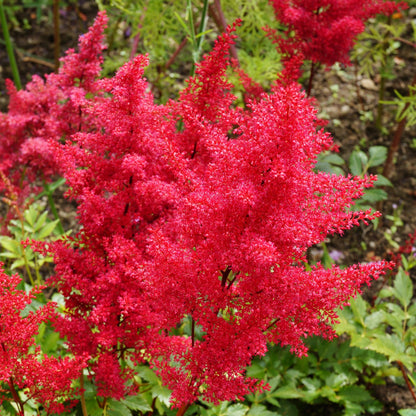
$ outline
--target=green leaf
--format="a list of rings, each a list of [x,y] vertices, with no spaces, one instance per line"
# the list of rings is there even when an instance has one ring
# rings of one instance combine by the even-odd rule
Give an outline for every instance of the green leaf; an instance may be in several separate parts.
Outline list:
[[[55,228],[59,221],[59,219],[47,223],[37,234],[36,232],[36,236],[38,240],[42,240],[47,237],[50,236]]]
[[[388,195],[387,194],[383,189],[371,188],[365,190],[364,194],[360,200],[360,201],[364,201],[373,204],[380,201],[386,200]]]
[[[402,416],[416,416],[416,409],[412,409],[408,408],[410,409],[402,409],[398,411],[399,415]]]
[[[48,212],[46,211],[44,211],[39,217],[34,225],[34,230],[35,232],[42,228],[42,227],[45,222],[46,221]]]
[[[246,415],[248,410],[249,410],[249,407],[244,405],[240,403],[238,403],[230,406],[227,411],[227,416],[242,416]]]
[[[338,393],[339,396],[342,400],[354,402],[361,402],[373,400],[373,398],[367,390],[362,386],[354,385],[350,385],[352,386],[346,386],[341,388]]]
[[[170,401],[171,391],[167,388],[163,386],[159,385],[156,385],[156,386],[152,388],[152,398],[157,397],[164,405],[169,406],[170,406]]]
[[[291,399],[302,398],[304,397],[304,393],[296,388],[292,386],[283,386],[277,390],[273,393],[273,397],[275,397],[283,399]],[[266,394],[266,398],[267,400],[267,396]]]
[[[414,360],[412,360],[412,357],[405,353],[405,345],[397,335],[384,334],[379,336],[370,343],[367,348],[382,354],[389,358],[390,362],[398,361],[402,362],[404,366],[411,370],[413,369]]]
[[[247,412],[247,416],[276,416],[276,413],[271,411],[267,410],[266,406],[259,404],[255,404],[251,406],[248,413]]]
[[[148,412],[152,410],[152,408],[142,396],[128,396],[121,402],[125,405],[131,409],[142,412]]]
[[[385,161],[387,157],[387,148],[384,146],[371,146],[369,149],[369,153],[370,157],[368,163],[368,167],[372,167],[380,165],[385,162]]]
[[[393,186],[390,180],[383,176],[384,175],[378,174],[377,175],[377,179],[374,183],[374,186],[379,186],[377,187],[386,186]]]
[[[4,249],[19,256],[21,256],[22,255],[21,244],[20,242],[6,236],[2,236],[1,238],[0,236],[0,243]]]
[[[413,285],[411,280],[407,273],[400,267],[396,276],[394,283],[393,295],[399,300],[403,307],[407,307],[412,299],[413,293]]]
[[[364,326],[364,317],[366,314],[367,305],[366,303],[361,296],[358,296],[355,298],[350,299],[350,307],[353,313],[356,322]]]
[[[150,382],[150,383],[155,384],[159,383],[159,379],[153,370],[146,366],[142,365],[142,366],[137,367],[137,374],[142,378]]]
[[[332,164],[341,166],[345,164],[345,163],[344,159],[337,154],[335,153],[330,153],[324,157],[324,160],[329,163]]]
[[[351,172],[354,176],[360,176],[365,173],[366,168],[368,160],[368,159],[365,153],[361,151],[354,151],[351,155],[349,161],[349,168]]]
[[[107,416],[131,416],[131,412],[127,406],[122,403],[118,401],[113,400],[109,400],[109,408],[107,412]]]
[[[103,409],[100,408],[95,397],[93,398],[86,398],[85,400],[88,416],[102,416],[103,414]]]
[[[51,332],[42,342],[41,347],[42,345],[42,351],[47,354],[57,349],[58,342],[60,338],[59,334],[55,332]]]

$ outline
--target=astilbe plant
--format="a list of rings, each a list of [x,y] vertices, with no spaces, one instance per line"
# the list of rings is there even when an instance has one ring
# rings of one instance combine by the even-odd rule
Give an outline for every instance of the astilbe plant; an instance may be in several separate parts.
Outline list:
[[[347,65],[351,64],[349,55],[357,36],[364,31],[366,20],[379,14],[390,15],[397,11],[409,7],[405,1],[400,2],[379,0],[269,0],[274,9],[276,19],[287,28],[281,33],[268,27],[267,32],[277,45],[278,50],[282,53],[288,69],[298,77],[300,75],[299,68],[305,59],[312,62],[310,78],[310,85],[317,65],[323,65],[328,68],[337,63]],[[311,84],[307,90],[310,92]]]
[[[59,358],[43,355],[34,338],[38,332],[40,324],[48,321],[56,315],[55,306],[52,302],[33,312],[26,313],[25,311],[41,288],[36,289],[29,293],[17,288],[22,279],[17,275],[9,276],[3,271],[3,264],[0,262],[0,403],[7,401],[14,402],[17,407],[18,415],[24,415],[24,403],[29,400],[34,400],[40,404],[50,413],[59,413],[71,407],[75,402],[76,391],[71,387],[72,379],[79,377],[85,364],[85,358],[82,354],[75,358]],[[21,396],[20,391],[24,391],[25,399]]]
[[[265,354],[268,341],[290,346],[298,356],[308,353],[302,339],[311,335],[334,336],[330,324],[336,321],[334,310],[359,291],[360,286],[383,273],[388,264],[384,262],[325,270],[322,265],[308,267],[305,253],[308,248],[324,240],[328,234],[339,233],[378,216],[369,212],[352,212],[349,208],[375,179],[336,176],[314,170],[318,153],[332,147],[331,135],[318,128],[316,111],[295,82],[276,82],[270,94],[263,93],[258,100],[249,102],[244,110],[233,105],[235,99],[225,75],[229,60],[228,49],[235,36],[230,28],[217,42],[211,54],[205,58],[176,101],[156,106],[143,75],[148,59],[140,55],[122,67],[113,78],[96,81],[97,99],[80,100],[80,109],[89,121],[88,128],[75,134],[64,144],[54,141],[54,155],[70,187],[69,194],[78,204],[78,219],[83,228],[75,237],[52,244],[57,273],[49,280],[65,298],[65,316],[57,315],[53,324],[67,340],[70,351],[76,355],[88,355],[90,376],[101,396],[119,399],[141,387],[132,382],[135,364],[149,363],[172,391],[172,403],[183,410],[200,397],[215,402],[240,398],[251,391],[264,389],[261,382],[247,378],[244,370],[254,356]],[[184,336],[178,328],[183,322],[190,322],[190,332]]]
[[[7,79],[7,86],[10,97],[8,113],[0,114],[0,193],[10,198],[17,198],[20,205],[33,189],[35,185],[39,185],[39,180],[49,181],[52,176],[60,172],[59,168],[54,159],[49,141],[64,141],[76,132],[89,128],[88,116],[83,113],[81,104],[95,94],[95,82],[101,70],[103,42],[103,30],[107,21],[106,15],[102,13],[98,17],[94,25],[87,34],[80,39],[79,52],[68,50],[65,57],[61,59],[62,65],[58,74],[46,74],[46,81],[36,75],[24,90],[17,91],[11,81]],[[11,209],[9,217],[14,216]]]

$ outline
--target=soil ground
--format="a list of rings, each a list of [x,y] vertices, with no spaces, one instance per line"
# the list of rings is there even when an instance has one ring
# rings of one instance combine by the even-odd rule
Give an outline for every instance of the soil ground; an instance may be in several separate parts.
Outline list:
[[[354,148],[359,147],[364,150],[371,146],[378,145],[389,147],[397,125],[394,121],[396,108],[386,106],[383,122],[386,134],[382,134],[374,125],[374,116],[378,101],[378,89],[380,80],[378,76],[368,77],[358,74],[355,67],[351,67],[320,71],[315,79],[312,95],[316,97],[321,109],[321,115],[330,120],[326,128],[332,133],[335,143],[340,147],[340,156],[347,160]],[[395,168],[390,178],[394,187],[387,188],[388,198],[380,207],[385,219],[376,231],[372,225],[359,227],[348,232],[342,237],[331,237],[328,241],[329,250],[335,249],[342,252],[345,257],[342,263],[347,264],[379,258],[387,258],[392,249],[382,233],[392,225],[385,215],[392,215],[394,210],[401,206],[402,225],[393,238],[401,245],[416,228],[416,148],[414,140],[416,136],[416,127],[410,127],[405,129],[395,161]],[[34,10],[26,8],[15,11],[16,21],[22,23],[11,28],[11,35],[18,52],[17,59],[23,85],[35,74],[41,75],[52,71],[54,34],[51,13],[45,12],[39,20]],[[77,7],[69,6],[61,10],[61,53],[77,45],[78,36],[85,32],[95,17],[97,10],[95,3],[91,1],[79,1]],[[413,78],[416,65],[416,56],[414,46],[402,45],[397,54],[393,70],[395,78],[387,82],[386,99],[393,99],[395,89],[406,95],[409,84]],[[415,405],[406,387],[388,384],[384,386],[375,386],[374,395],[385,404],[385,411],[380,415],[392,415],[398,409]],[[0,110],[7,111],[7,97],[4,80],[12,76],[5,48],[0,48]],[[67,211],[71,208],[62,201],[61,210],[63,215],[70,215]],[[362,245],[363,241],[368,249],[363,251]],[[411,9],[410,14],[416,15],[416,11]],[[332,414],[329,408],[324,413]],[[416,274],[411,277],[416,281]]]

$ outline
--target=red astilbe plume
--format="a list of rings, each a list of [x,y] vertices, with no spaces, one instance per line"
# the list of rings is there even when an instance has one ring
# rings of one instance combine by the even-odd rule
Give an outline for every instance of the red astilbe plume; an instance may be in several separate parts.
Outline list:
[[[5,400],[14,401],[19,410],[19,414],[23,415],[23,400],[19,395],[19,391],[23,391],[26,397],[25,401],[31,398],[46,408],[49,413],[61,413],[73,405],[76,392],[71,387],[72,380],[79,377],[86,361],[81,354],[78,358],[59,358],[43,355],[34,338],[37,334],[40,324],[51,319],[56,315],[54,303],[50,303],[35,311],[24,315],[24,311],[39,292],[40,288],[27,293],[16,288],[22,279],[17,275],[9,276],[4,273],[2,263],[0,263],[0,403]]]
[[[58,74],[52,74],[46,75],[46,81],[35,75],[24,90],[17,91],[11,81],[7,80],[8,91],[10,96],[9,111],[4,114],[0,114],[0,169],[5,177],[9,178],[13,185],[17,185],[20,191],[20,201],[27,197],[34,184],[36,179],[49,180],[51,176],[59,172],[59,165],[57,165],[49,142],[64,140],[76,132],[90,129],[93,121],[89,119],[84,109],[97,91],[95,83],[101,70],[103,42],[103,30],[106,26],[107,16],[101,12],[88,33],[80,38],[79,45],[79,53],[69,49],[65,57],[61,59],[62,65]],[[6,185],[0,178],[0,193],[7,192]]]
[[[172,390],[172,404],[185,407],[202,396],[211,401],[232,400],[264,386],[245,376],[245,369],[253,357],[266,353],[268,341],[290,346],[295,354],[306,355],[303,339],[310,335],[334,336],[329,324],[336,321],[334,310],[358,292],[361,285],[383,273],[388,264],[384,262],[325,270],[320,264],[311,269],[305,266],[307,249],[325,239],[328,234],[339,233],[379,215],[368,212],[351,212],[350,207],[375,178],[344,177],[314,172],[318,154],[332,146],[331,136],[318,128],[317,112],[295,83],[276,83],[270,94],[263,94],[244,109],[233,106],[232,86],[225,77],[233,29],[229,29],[217,42],[211,54],[205,57],[178,100],[156,106],[143,74],[148,58],[140,56],[123,66],[114,77],[99,82],[105,94],[89,110],[97,130],[76,133],[66,145],[56,144],[55,153],[70,187],[70,196],[78,202],[78,218],[83,228],[76,238],[54,243],[52,250],[56,265],[56,274],[52,281],[65,298],[67,315],[55,319],[56,328],[67,337],[69,348],[76,354],[89,354],[91,375],[103,396],[120,398],[134,389],[127,381],[133,370],[126,371],[119,360],[129,358],[133,363],[149,362]],[[191,330],[185,335],[178,335],[178,327],[187,322]]]
[[[378,0],[270,0],[270,4],[273,6],[277,20],[287,27],[285,38],[278,36],[277,32],[269,31],[269,35],[274,38],[281,52],[287,56],[292,57],[300,54],[303,58],[329,67],[338,62],[346,65],[350,64],[349,52],[352,48],[357,35],[364,31],[364,23],[370,18],[378,14],[391,15],[396,11],[409,7],[405,2],[399,2]]]

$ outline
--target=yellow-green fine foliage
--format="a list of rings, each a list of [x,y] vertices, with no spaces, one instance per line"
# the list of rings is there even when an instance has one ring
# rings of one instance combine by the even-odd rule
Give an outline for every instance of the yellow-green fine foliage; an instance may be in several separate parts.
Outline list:
[[[192,72],[193,61],[192,57],[193,45],[189,40],[186,25],[190,25],[190,13],[192,13],[192,21],[197,33],[203,13],[204,0],[173,0],[169,1],[155,0],[97,0],[100,8],[106,10],[110,18],[107,39],[109,50],[104,66],[104,74],[112,73],[135,54],[148,54],[150,61],[146,74],[155,95],[162,102],[177,95],[185,80]],[[279,55],[271,42],[266,37],[262,28],[266,26],[276,27],[277,23],[272,9],[267,0],[254,0],[243,2],[236,0],[222,1],[222,8],[227,24],[231,24],[237,19],[242,19],[242,23],[237,32],[236,48],[241,67],[249,76],[267,88],[281,68]],[[206,30],[202,47],[203,52],[209,51],[221,31],[212,17],[213,3],[209,2],[210,7],[208,12]]]

